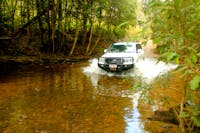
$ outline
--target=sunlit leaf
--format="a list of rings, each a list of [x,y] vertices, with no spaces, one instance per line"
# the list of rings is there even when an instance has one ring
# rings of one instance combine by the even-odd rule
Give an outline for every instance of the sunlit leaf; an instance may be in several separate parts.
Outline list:
[[[175,72],[182,72],[186,70],[187,68],[187,66],[180,65],[180,67],[179,65]]]
[[[197,51],[195,48],[191,47],[184,47],[189,51],[190,51],[194,53],[198,52]]]
[[[193,55],[191,56],[192,62],[196,64],[198,60],[198,59],[196,55]]]
[[[200,118],[196,116],[193,116],[191,117],[195,124],[195,125],[200,126]]]
[[[119,23],[118,28],[119,28],[128,24],[130,22],[124,22],[120,24]]]
[[[173,61],[177,56],[178,55],[174,52],[169,52],[165,55],[167,56],[167,61]]]
[[[179,6],[179,0],[175,0],[175,6],[177,10]]]
[[[193,32],[187,32],[186,35],[189,36],[195,36],[197,35]]]
[[[186,112],[181,112],[180,115],[180,117],[185,118],[185,117],[189,117],[189,114]]]
[[[185,58],[185,63],[190,66],[193,66],[193,63],[191,59],[187,58]]]
[[[179,57],[178,56],[174,59],[174,63],[179,64]]]
[[[187,69],[182,73],[182,77],[186,76],[187,75],[195,73],[192,71],[193,70]]]
[[[200,52],[196,54],[198,55],[196,56],[200,57]]]
[[[200,90],[200,76],[198,75],[199,76],[195,76],[189,83],[191,89],[194,90]]]

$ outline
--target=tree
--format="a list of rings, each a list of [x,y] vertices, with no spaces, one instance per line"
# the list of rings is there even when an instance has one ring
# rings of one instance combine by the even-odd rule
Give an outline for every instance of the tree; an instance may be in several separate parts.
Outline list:
[[[199,42],[200,40],[197,35],[200,31],[199,24],[200,26],[200,9],[199,11],[200,2],[197,0],[177,0],[169,1],[157,0],[151,1],[153,0],[144,1],[144,8],[150,22],[152,31],[152,36],[151,36],[153,40],[157,45],[161,55],[161,59],[167,62],[172,62],[179,64],[179,69],[177,70],[182,72],[186,82],[190,85],[185,87],[185,95],[182,100],[180,109],[181,111],[178,117],[180,121],[180,130],[185,131],[183,124],[184,117],[182,117],[182,114],[185,113],[183,107],[184,103],[186,102],[189,91],[188,90],[189,88],[195,90],[200,90],[200,51],[200,47]],[[190,124],[186,123],[189,129],[187,130],[192,131],[194,123],[199,125],[200,121],[196,114],[192,113],[186,115],[190,115],[192,121]]]
[[[112,0],[109,1],[105,0],[97,0],[99,1],[91,0],[51,0],[47,1],[41,0],[2,0],[0,6],[1,16],[3,27],[7,26],[13,30],[7,29],[11,33],[9,37],[6,37],[6,35],[2,35],[0,39],[18,39],[21,37],[28,36],[27,43],[28,45],[30,41],[36,41],[35,39],[39,37],[41,51],[56,54],[62,52],[65,54],[73,54],[69,47],[72,47],[72,43],[71,36],[77,44],[73,49],[80,54],[85,53],[90,53],[95,50],[93,49],[98,47],[98,43],[104,37],[104,41],[108,39],[113,40],[116,38],[123,38],[125,32],[129,25],[135,25],[136,19],[134,11],[136,4],[135,0],[118,0],[120,1]],[[105,36],[101,36],[103,31],[108,34]],[[77,36],[77,28],[79,30],[78,39]],[[96,42],[94,46],[94,42]]]

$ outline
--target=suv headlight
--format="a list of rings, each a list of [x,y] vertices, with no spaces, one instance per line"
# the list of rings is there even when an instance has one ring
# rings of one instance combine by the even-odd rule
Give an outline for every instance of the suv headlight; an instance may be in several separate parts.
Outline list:
[[[124,58],[124,63],[122,64],[133,64],[133,58],[129,57],[125,57],[127,58]]]
[[[100,57],[98,60],[98,63],[101,64],[105,64],[105,58],[104,57]]]

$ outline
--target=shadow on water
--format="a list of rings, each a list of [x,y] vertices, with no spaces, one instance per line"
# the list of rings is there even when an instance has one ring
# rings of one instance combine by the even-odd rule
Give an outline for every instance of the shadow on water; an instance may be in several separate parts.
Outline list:
[[[138,75],[144,75],[142,71],[136,70],[143,68],[141,67],[133,69],[120,73],[109,73],[98,68],[96,64],[97,60],[93,58],[89,63],[85,62],[73,64],[67,64],[60,66],[51,66],[35,71],[36,68],[24,69],[0,79],[0,132],[16,132],[25,133],[29,132],[42,133],[42,132],[49,133],[53,133],[57,132],[61,133],[65,132],[70,133],[125,133],[138,133],[151,132],[145,129],[146,124],[143,112],[143,108],[139,108],[139,104],[140,92],[130,92],[131,88],[134,86],[135,82],[134,78]],[[137,64],[143,66],[142,62],[141,62]],[[147,74],[144,78],[148,79]]]

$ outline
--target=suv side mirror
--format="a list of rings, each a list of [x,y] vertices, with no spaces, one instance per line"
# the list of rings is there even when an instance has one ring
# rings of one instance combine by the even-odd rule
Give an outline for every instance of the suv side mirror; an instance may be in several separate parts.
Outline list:
[[[104,49],[104,53],[108,52],[107,51],[107,49]]]

